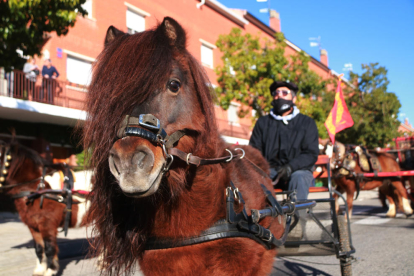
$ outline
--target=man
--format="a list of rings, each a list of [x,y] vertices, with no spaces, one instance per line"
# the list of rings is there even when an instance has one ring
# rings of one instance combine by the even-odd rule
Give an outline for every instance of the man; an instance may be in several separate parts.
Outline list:
[[[282,81],[275,81],[270,87],[270,92],[273,97],[272,105],[273,107],[269,115],[259,118],[254,128],[250,141],[250,145],[258,149],[269,163],[271,169],[270,176],[273,181],[279,180],[276,187],[286,190],[297,190],[296,198],[299,200],[306,200],[308,195],[308,191],[313,179],[312,168],[317,160],[319,151],[318,144],[318,131],[315,123],[313,119],[300,113],[299,109],[295,105],[297,98],[298,87],[293,83]]]
[[[53,103],[53,91],[55,91],[57,86],[55,79],[60,76],[59,75],[58,71],[56,69],[52,64],[52,63],[51,59],[46,59],[44,65],[42,69],[43,83],[43,88],[41,94],[41,100],[45,99],[43,94],[46,89],[46,97],[47,97],[46,101],[49,103]]]

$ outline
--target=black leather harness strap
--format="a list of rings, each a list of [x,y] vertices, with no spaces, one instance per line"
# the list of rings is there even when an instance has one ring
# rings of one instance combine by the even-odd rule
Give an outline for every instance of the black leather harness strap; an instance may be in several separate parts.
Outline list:
[[[161,239],[154,237],[150,237],[146,243],[145,250],[153,250],[180,247],[217,240],[227,238],[236,238],[238,237],[249,238],[269,249],[283,245],[288,234],[291,222],[291,215],[288,215],[286,220],[285,231],[280,239],[276,239],[273,235],[270,230],[259,224],[252,221],[252,217],[247,215],[244,205],[241,213],[236,213],[234,210],[234,204],[237,202],[244,204],[244,201],[239,190],[238,190],[231,181],[230,186],[226,188],[226,219],[218,220],[213,226],[202,232],[199,236],[179,239]],[[271,203],[276,205],[276,209],[280,211],[279,215],[283,215],[283,211],[280,205],[263,184],[262,188],[269,201],[268,193],[275,200],[271,200]],[[279,213],[275,209],[272,213]]]

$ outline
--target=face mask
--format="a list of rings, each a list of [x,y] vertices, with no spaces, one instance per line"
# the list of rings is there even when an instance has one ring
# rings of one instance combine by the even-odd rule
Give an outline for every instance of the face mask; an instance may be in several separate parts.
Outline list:
[[[281,98],[280,98],[276,100],[271,101],[273,102],[271,103],[274,108],[274,112],[278,115],[281,115],[293,107],[293,105],[294,105],[292,100],[288,100]]]

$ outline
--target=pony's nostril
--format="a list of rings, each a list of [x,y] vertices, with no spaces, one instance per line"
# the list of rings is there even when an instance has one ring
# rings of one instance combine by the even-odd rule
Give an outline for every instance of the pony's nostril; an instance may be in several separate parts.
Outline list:
[[[144,168],[147,154],[145,152],[141,151],[136,154],[135,153],[134,160],[134,161],[138,167],[138,168],[142,169]]]

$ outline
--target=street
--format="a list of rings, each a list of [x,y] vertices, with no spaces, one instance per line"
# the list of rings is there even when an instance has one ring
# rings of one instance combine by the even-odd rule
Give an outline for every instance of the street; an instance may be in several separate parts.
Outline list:
[[[356,250],[355,256],[356,260],[353,264],[353,275],[413,275],[414,265],[412,258],[414,254],[414,216],[407,218],[399,213],[395,219],[385,218],[385,210],[381,207],[375,191],[361,192],[360,198],[355,203],[351,226],[353,243]],[[20,221],[15,213],[0,213],[0,236],[2,241],[0,245],[0,275],[31,275],[36,262],[35,252],[29,231]],[[59,275],[100,275],[95,266],[97,259],[84,257],[88,245],[84,228],[80,229],[70,229],[67,239],[61,232],[58,236],[60,265]],[[293,256],[289,257],[279,257],[275,259],[272,276],[297,275],[340,275],[339,261],[335,256],[313,257],[304,257]]]

